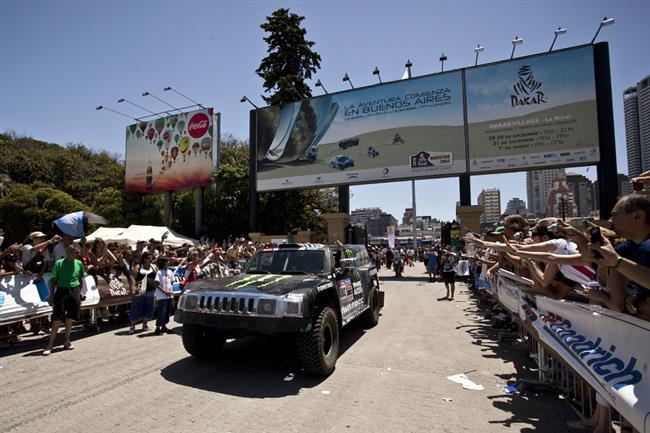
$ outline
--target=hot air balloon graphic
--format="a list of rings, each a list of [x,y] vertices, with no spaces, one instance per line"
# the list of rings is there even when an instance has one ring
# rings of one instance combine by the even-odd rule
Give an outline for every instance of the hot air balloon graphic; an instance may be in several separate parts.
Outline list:
[[[175,161],[177,157],[179,152],[179,148],[175,146],[171,149],[171,156],[175,163]]]
[[[165,125],[165,119],[163,118],[157,118],[154,123],[156,132],[160,135]]]
[[[147,136],[148,140],[152,141],[155,135],[155,130],[153,128],[149,128],[147,131]]]
[[[208,137],[206,137],[202,139],[201,144],[201,149],[203,153],[204,151],[205,158],[208,158],[208,154],[212,147],[212,140]]]
[[[187,154],[190,150],[190,146],[191,142],[190,138],[186,136],[182,137],[181,137],[179,144],[179,147],[180,151],[183,155],[183,161],[185,161],[185,158]]]
[[[200,146],[199,142],[194,142],[192,146],[192,149],[194,153],[195,158],[196,157],[198,152],[201,148],[201,144]]]
[[[139,129],[143,134],[147,126],[147,122],[140,122],[138,125]]]
[[[185,121],[181,120],[177,123],[177,128],[178,132],[182,134],[185,126]]]
[[[172,138],[172,134],[171,131],[167,130],[163,133],[162,137],[164,141],[166,150],[167,149],[169,149],[169,145]]]
[[[142,132],[138,129],[135,134],[138,140],[139,139],[142,137]]]
[[[176,144],[178,144],[180,137],[180,136],[181,135],[178,134],[174,135],[174,140]]]
[[[169,122],[171,126],[172,130],[173,129],[175,128],[178,121],[178,118],[175,116],[169,118]]]
[[[159,151],[160,151],[163,145],[163,141],[159,139],[159,140],[156,141],[156,145]]]

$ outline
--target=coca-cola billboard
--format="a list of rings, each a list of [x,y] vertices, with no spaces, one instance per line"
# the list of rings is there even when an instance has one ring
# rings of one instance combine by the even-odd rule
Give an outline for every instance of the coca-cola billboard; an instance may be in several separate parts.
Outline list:
[[[207,115],[203,113],[198,113],[191,117],[188,127],[188,132],[191,137],[197,139],[202,137],[208,131],[210,123]]]
[[[213,108],[208,108],[128,125],[126,132],[126,154],[125,187],[128,192],[151,193],[189,189],[210,185],[212,170],[212,162],[216,144]]]

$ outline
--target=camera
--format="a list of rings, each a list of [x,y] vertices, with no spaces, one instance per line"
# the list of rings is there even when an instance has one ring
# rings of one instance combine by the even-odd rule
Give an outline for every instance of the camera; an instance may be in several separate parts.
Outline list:
[[[599,227],[592,226],[589,229],[590,242],[593,244],[603,245],[604,243],[604,239],[603,239],[601,231]]]

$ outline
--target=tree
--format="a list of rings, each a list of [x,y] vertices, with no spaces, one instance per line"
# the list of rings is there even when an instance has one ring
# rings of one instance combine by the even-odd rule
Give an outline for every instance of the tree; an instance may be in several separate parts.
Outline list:
[[[310,87],[305,83],[305,79],[309,79],[320,67],[321,56],[311,49],[316,43],[305,39],[306,30],[300,26],[305,17],[292,13],[287,9],[280,8],[274,12],[261,27],[266,32],[271,34],[263,39],[268,45],[268,56],[262,60],[256,72],[264,81],[265,93],[273,93],[269,96],[264,98],[267,103],[272,105],[288,103],[297,100],[312,97]]]

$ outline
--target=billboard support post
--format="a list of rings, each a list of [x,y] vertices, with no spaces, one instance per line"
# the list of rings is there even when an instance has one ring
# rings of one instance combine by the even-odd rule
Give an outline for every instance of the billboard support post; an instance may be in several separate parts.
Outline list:
[[[257,179],[256,172],[257,174],[257,114],[256,110],[250,110],[250,117],[249,144],[249,197],[250,201],[249,210],[249,232],[259,232],[258,221],[258,206]]]
[[[413,234],[412,232],[413,244],[413,249],[415,252],[416,261],[417,259],[417,220],[416,201],[415,180],[411,180],[412,194],[412,199],[413,217],[412,226]]]
[[[196,239],[200,239],[203,234],[203,219],[204,187],[198,187],[195,191],[195,220],[194,235]]]
[[[600,143],[600,161],[597,165],[598,189],[600,219],[608,219],[612,209],[616,203],[618,194],[617,183],[617,172],[614,125],[611,88],[611,76],[609,62],[609,47],[607,42],[601,42],[594,45],[594,61],[596,84],[598,126]]]
[[[460,201],[460,206],[471,206],[471,196],[470,177],[467,173],[459,176]]]
[[[171,226],[172,214],[172,191],[165,191],[163,195],[164,199],[164,220],[163,222],[165,226],[169,228]]]
[[[350,210],[350,198],[349,185],[338,185],[338,208],[339,212],[349,214]]]

